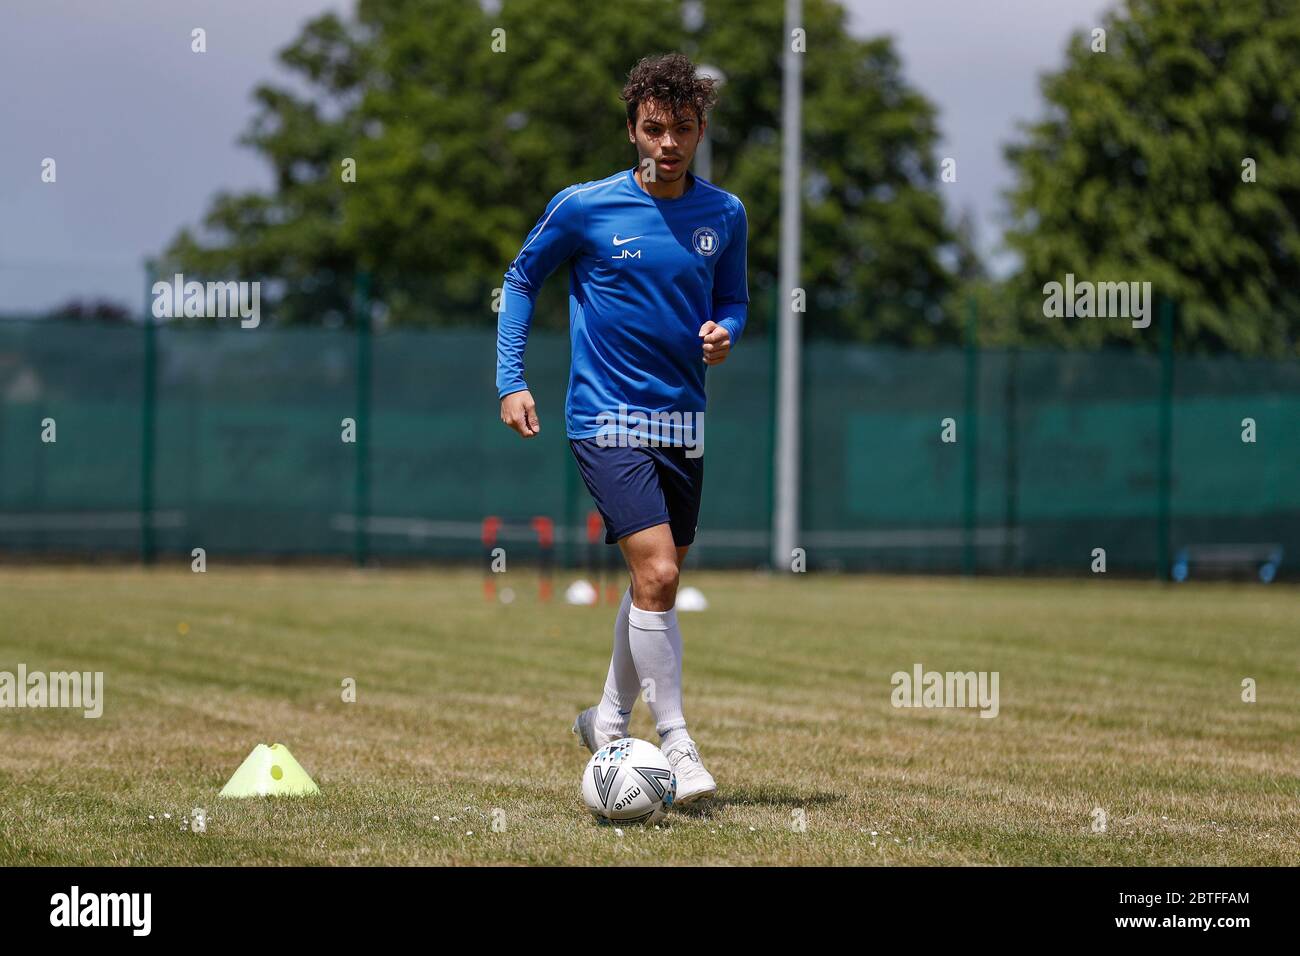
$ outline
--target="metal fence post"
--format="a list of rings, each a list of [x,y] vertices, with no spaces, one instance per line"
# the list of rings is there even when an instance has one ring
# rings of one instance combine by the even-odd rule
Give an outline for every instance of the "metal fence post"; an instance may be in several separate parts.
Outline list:
[[[151,306],[153,262],[149,260],[146,264],[146,284],[148,292],[142,317],[143,355],[141,409],[140,508],[140,552],[142,565],[152,565],[155,557],[155,545],[153,523],[157,371],[157,326]]]
[[[1003,553],[1004,573],[1018,568],[1019,554],[1017,533],[1019,521],[1018,510],[1018,463],[1019,449],[1018,384],[1019,346],[1014,344],[1007,349],[1004,402],[1005,428],[1004,432],[1005,454],[1004,478],[1005,482],[1005,537]]]
[[[1170,580],[1170,525],[1172,466],[1172,410],[1174,363],[1173,352],[1173,326],[1175,303],[1170,299],[1162,296],[1160,322],[1161,349],[1160,375],[1157,525],[1157,579]]]
[[[978,340],[978,307],[973,295],[968,301],[966,331],[965,366],[965,420],[963,424],[963,491],[964,537],[962,569],[964,575],[974,575],[976,571],[976,520],[978,481],[978,384],[980,358]]]
[[[357,566],[365,566],[369,555],[368,524],[370,508],[370,481],[371,371],[371,327],[369,293],[370,289],[370,275],[362,271],[354,277],[354,317],[357,338],[356,399],[356,442],[354,504],[354,560]]]
[[[768,466],[767,506],[769,539],[767,549],[773,570],[781,570],[775,562],[775,535],[774,520],[776,504],[777,473],[775,451],[777,444],[777,422],[779,363],[778,359],[779,341],[777,326],[779,320],[780,284],[773,284],[769,300],[768,344],[769,348],[769,386],[770,409],[768,435]]]

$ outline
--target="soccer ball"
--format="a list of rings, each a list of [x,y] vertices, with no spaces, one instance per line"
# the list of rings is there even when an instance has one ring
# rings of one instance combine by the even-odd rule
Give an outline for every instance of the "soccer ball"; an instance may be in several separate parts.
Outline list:
[[[635,738],[623,738],[612,742],[596,752],[587,765],[582,778],[583,798],[589,810],[601,823],[655,823],[663,818],[672,805],[676,789],[676,778],[671,766],[659,748],[647,741]]]

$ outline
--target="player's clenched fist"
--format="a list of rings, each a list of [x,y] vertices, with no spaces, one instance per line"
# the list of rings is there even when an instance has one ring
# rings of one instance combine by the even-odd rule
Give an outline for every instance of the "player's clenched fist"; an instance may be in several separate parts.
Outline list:
[[[528,390],[522,390],[507,395],[501,399],[501,421],[526,438],[532,438],[540,432],[540,423],[533,398]]]
[[[731,337],[729,331],[724,327],[711,320],[701,326],[699,334],[703,341],[702,346],[704,362],[709,365],[721,364],[728,357],[731,344]]]

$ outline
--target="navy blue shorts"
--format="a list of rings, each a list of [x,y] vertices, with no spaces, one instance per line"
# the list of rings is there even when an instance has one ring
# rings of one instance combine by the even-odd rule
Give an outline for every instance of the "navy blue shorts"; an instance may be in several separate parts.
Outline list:
[[[703,482],[703,456],[689,457],[685,446],[657,446],[635,447],[602,446],[593,438],[569,440],[580,473],[605,523],[607,544],[612,544],[633,533],[660,524],[669,523],[675,546],[682,547],[693,544],[699,514]]]

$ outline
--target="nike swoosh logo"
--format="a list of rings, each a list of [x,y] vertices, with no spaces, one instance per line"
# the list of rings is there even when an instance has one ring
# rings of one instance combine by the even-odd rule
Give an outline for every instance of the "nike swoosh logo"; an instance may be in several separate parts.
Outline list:
[[[617,247],[642,238],[642,236],[633,237],[620,240],[616,233],[612,239],[613,245]]]

